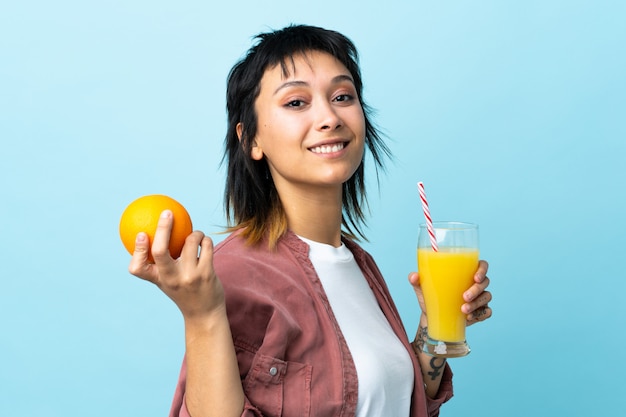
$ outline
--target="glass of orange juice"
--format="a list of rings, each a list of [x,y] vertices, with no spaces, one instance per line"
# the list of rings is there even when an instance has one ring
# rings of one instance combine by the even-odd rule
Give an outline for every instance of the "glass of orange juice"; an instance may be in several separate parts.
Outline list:
[[[460,222],[432,222],[434,237],[430,236],[426,224],[421,224],[418,237],[417,259],[421,286],[426,306],[427,322],[427,337],[423,347],[424,352],[439,357],[453,358],[468,355],[470,350],[465,337],[466,324],[466,316],[460,309],[464,302],[463,293],[473,285],[473,277],[478,267],[479,254],[478,241],[478,225]],[[435,239],[435,246],[431,239]]]

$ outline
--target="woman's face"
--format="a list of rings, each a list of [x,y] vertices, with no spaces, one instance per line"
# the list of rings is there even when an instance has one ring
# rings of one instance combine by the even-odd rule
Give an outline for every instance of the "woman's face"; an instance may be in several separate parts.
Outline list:
[[[255,160],[266,159],[275,184],[279,192],[290,188],[314,190],[339,187],[352,176],[362,161],[364,149],[365,127],[364,115],[351,74],[343,64],[328,53],[313,51],[294,57],[294,64],[288,76],[284,75],[280,65],[267,69],[261,80],[260,93],[255,102],[257,118],[257,131],[251,154]]]

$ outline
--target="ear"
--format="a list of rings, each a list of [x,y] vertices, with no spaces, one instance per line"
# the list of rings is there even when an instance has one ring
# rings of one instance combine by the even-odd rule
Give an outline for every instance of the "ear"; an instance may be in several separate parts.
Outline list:
[[[252,159],[257,160],[261,160],[263,157],[263,152],[261,147],[256,144],[255,140],[252,145],[251,154]],[[241,141],[243,132],[243,125],[240,121],[236,126],[236,132],[239,139],[239,141]]]
[[[261,147],[256,144],[256,141],[255,141],[251,150],[251,155],[252,159],[256,160],[260,160],[263,159],[263,151]]]
[[[243,126],[241,122],[238,122],[236,126],[236,133],[238,137],[239,141],[241,141],[242,137],[243,130]]]

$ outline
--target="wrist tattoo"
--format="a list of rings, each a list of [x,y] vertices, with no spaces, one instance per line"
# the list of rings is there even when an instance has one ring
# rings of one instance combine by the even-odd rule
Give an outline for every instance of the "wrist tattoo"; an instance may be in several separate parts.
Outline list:
[[[426,341],[427,335],[427,327],[425,326],[420,326],[418,329],[416,337],[413,343],[413,347],[416,353],[416,354],[421,352],[423,351],[423,347]]]
[[[433,370],[426,373],[430,376],[433,381],[440,375],[441,375],[441,371],[444,367],[446,363],[446,359],[444,358],[432,357],[430,361],[430,365],[432,369]],[[437,365],[437,360],[441,360],[442,361],[438,364]]]

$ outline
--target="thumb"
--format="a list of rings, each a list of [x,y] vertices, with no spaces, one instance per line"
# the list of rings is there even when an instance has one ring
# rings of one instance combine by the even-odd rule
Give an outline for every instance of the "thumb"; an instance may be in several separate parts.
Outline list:
[[[419,273],[417,272],[411,272],[408,277],[409,282],[413,287],[416,291],[419,289],[421,293],[420,280]]]
[[[411,272],[408,277],[408,279],[413,288],[417,298],[420,306],[423,312],[426,311],[424,298],[421,286],[420,281],[419,273],[415,272]]]
[[[150,256],[150,240],[148,236],[145,232],[139,232],[136,237],[135,242],[135,246],[133,255],[133,259],[142,262],[142,263],[147,262]]]
[[[149,275],[153,265],[153,262],[150,258],[150,240],[148,236],[144,231],[137,234],[135,241],[135,247],[128,270],[133,275],[147,280],[151,280]]]

